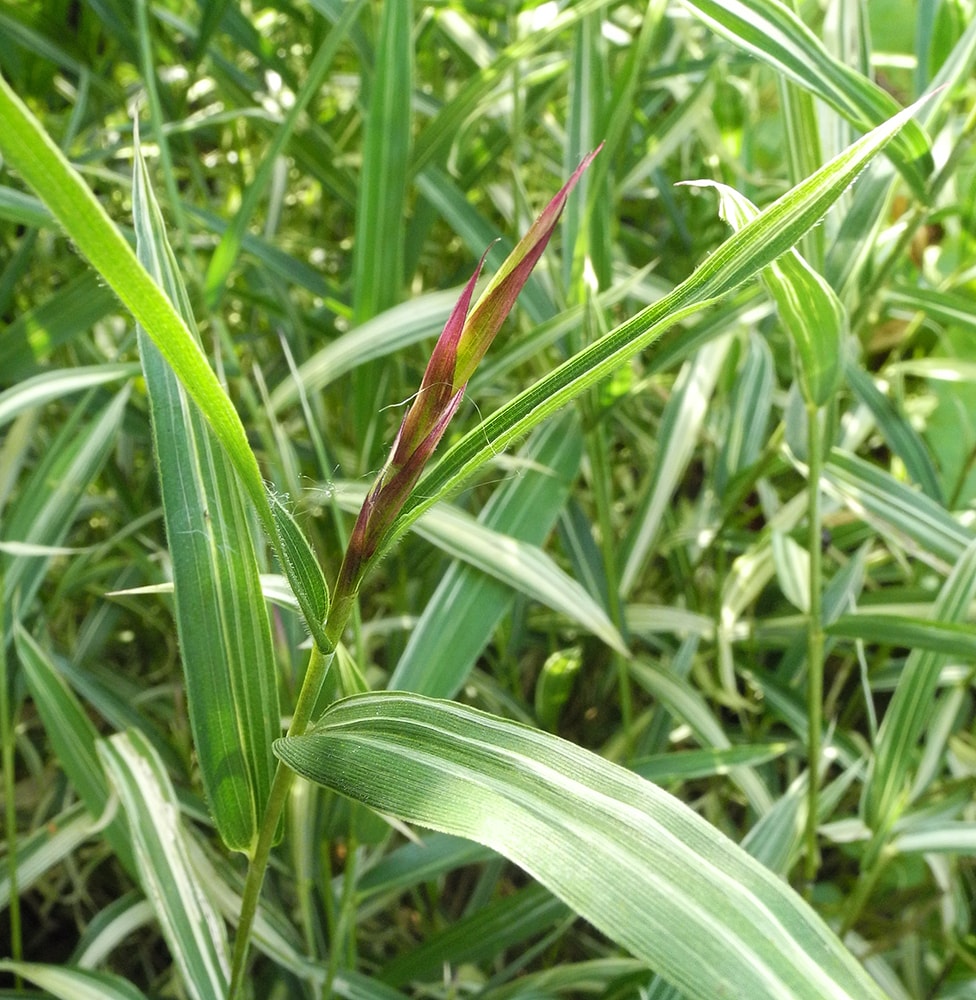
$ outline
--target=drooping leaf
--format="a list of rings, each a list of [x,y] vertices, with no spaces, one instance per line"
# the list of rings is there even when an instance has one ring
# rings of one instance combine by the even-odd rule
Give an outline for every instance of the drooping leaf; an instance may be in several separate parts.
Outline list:
[[[353,697],[331,706],[313,732],[275,743],[276,754],[302,775],[401,819],[482,842],[512,859],[604,933],[665,976],[693,1000],[743,996],[783,1000],[884,1000],[881,991],[809,906],[784,883],[684,805],[631,772],[553,736],[458,705],[394,692]]]

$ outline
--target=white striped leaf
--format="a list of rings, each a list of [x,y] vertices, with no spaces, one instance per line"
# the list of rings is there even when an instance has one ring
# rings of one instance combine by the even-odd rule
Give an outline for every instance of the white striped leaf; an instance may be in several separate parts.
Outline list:
[[[28,409],[41,407],[46,403],[90,388],[133,376],[138,372],[138,365],[125,363],[73,367],[69,369],[49,371],[21,381],[0,394],[0,426],[6,424],[20,413]]]
[[[301,775],[401,819],[478,841],[509,857],[600,930],[670,980],[692,1000],[713,1000],[717,997],[761,997],[768,1000],[883,1000],[882,992],[811,908],[783,882],[680,802],[638,776],[557,737],[453,703],[396,693],[357,696],[332,705],[311,734],[275,742],[275,753]]]
[[[941,669],[948,659],[948,655],[940,651],[919,648],[912,651],[905,664],[878,733],[877,743],[864,789],[862,801],[865,820],[875,830],[885,830],[908,801],[918,743],[932,717],[935,706],[934,697]],[[976,541],[973,541],[956,564],[941,590],[933,610],[935,620],[950,623],[965,621],[976,596]]]
[[[920,559],[945,571],[956,562],[974,537],[972,530],[955,519],[943,506],[921,492],[903,483],[887,472],[835,447],[831,452],[822,477],[823,489],[880,530],[887,539],[907,548]]]
[[[0,971],[21,976],[60,1000],[145,1000],[145,995],[136,986],[116,975],[75,968],[65,965],[49,965],[37,963],[12,961],[0,961]]]
[[[229,461],[168,363],[140,327],[139,347],[149,395],[155,449],[174,579],[176,619],[184,671],[190,719],[203,782],[219,833],[229,848],[250,852],[269,793],[273,766],[270,743],[280,731],[274,650],[244,498]],[[191,331],[195,330],[188,300],[137,145],[132,207],[140,261],[170,297]]]
[[[195,1000],[223,1000],[230,982],[223,923],[208,897],[207,887],[195,876],[180,816],[179,804],[164,765],[153,747],[140,732],[133,730],[98,743],[97,749],[127,818],[142,887],[152,906],[188,995]]]
[[[685,4],[714,30],[822,99],[858,128],[870,129],[899,111],[898,103],[881,87],[830,54],[820,41],[790,8],[776,0],[685,0]],[[925,180],[934,165],[928,140],[920,125],[913,122],[892,143],[890,154],[918,195],[925,196]]]

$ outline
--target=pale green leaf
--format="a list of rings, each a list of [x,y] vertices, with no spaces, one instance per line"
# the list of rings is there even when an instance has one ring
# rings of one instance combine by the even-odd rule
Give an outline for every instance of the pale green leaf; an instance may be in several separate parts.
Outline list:
[[[188,994],[195,1000],[220,1000],[226,993],[230,981],[223,924],[210,901],[207,886],[196,877],[190,859],[176,795],[158,754],[139,732],[131,731],[98,743],[98,751],[127,818],[140,878]]]
[[[641,778],[559,738],[455,704],[386,692],[348,699],[331,706],[312,734],[276,742],[277,754],[299,773],[388,814],[485,843],[514,860],[601,931],[667,977],[692,1000],[712,1000],[720,996],[762,997],[766,1000],[882,1000],[883,994],[816,914],[789,887],[688,808]]]
[[[3,533],[6,540],[38,551],[59,548],[74,522],[78,509],[94,479],[102,468],[116,442],[128,399],[128,388],[124,388],[86,422],[88,407],[84,401],[73,409],[69,418],[52,439],[28,477],[20,485],[14,499],[4,513]],[[49,568],[50,557],[3,556],[0,560],[0,591],[3,597],[3,608],[9,616],[30,606]],[[9,642],[12,636],[9,631],[0,641]]]
[[[60,1000],[145,1000],[145,995],[135,986],[121,977],[110,973],[96,972],[63,965],[49,965],[28,962],[0,961],[0,970],[21,976]]]

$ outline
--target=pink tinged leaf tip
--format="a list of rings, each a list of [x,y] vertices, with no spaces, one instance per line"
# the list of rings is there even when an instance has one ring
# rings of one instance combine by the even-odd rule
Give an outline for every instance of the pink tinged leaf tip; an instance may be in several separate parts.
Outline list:
[[[496,273],[469,314],[471,297],[487,256],[487,249],[452,311],[432,353],[419,390],[401,424],[389,458],[364,502],[351,535],[340,574],[345,588],[355,589],[363,571],[399,512],[445,432],[462,399],[466,383],[490,345],[548,243],[567,200],[580,177],[601,149],[602,145],[585,157],[557,195],[552,199]]]
[[[341,571],[345,584],[354,589],[362,569],[375,552],[383,536],[392,523],[444,434],[461,401],[464,391],[463,386],[448,401],[429,428],[426,436],[405,456],[405,460],[397,465],[392,458],[376,479],[361,508],[348,543]]]
[[[602,148],[603,143],[585,157],[564,186],[549,203],[493,277],[469,315],[458,348],[458,367],[455,373],[455,384],[463,384],[471,377],[511,309],[552,236],[569,196],[583,173]]]

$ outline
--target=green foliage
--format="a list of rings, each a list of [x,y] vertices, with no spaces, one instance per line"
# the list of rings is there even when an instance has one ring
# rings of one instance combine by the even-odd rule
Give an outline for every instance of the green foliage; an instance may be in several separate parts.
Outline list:
[[[780,0],[422,3],[391,0],[129,4],[0,1],[0,730],[4,827],[0,892],[0,992],[14,996],[227,997],[545,996],[959,998],[976,994],[972,879],[976,833],[973,693],[976,457],[973,249],[976,20],[970,3],[788,4]]]

